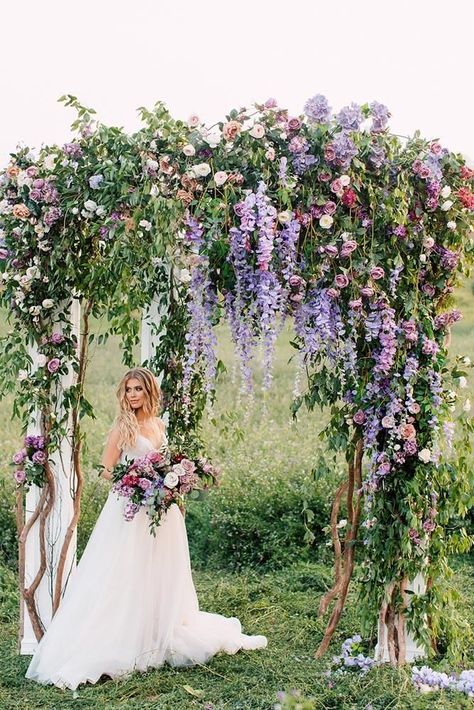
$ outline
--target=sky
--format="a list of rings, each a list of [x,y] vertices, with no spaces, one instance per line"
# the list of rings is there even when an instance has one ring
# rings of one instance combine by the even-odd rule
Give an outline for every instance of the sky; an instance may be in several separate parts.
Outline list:
[[[425,138],[438,138],[443,145],[474,160],[474,60],[474,0],[215,0],[41,0],[0,4],[1,94],[0,166],[4,166],[18,142],[37,148],[42,144],[67,142],[74,113],[56,101],[65,92],[77,96],[83,104],[96,108],[100,121],[133,131],[140,127],[136,109],[163,100],[175,117],[185,119],[194,112],[210,124],[222,119],[231,110],[273,97],[294,116],[302,112],[306,99],[318,93],[325,94],[335,111],[353,101],[360,103],[376,100],[386,104],[391,111],[390,130],[401,135],[412,135],[417,128]]]

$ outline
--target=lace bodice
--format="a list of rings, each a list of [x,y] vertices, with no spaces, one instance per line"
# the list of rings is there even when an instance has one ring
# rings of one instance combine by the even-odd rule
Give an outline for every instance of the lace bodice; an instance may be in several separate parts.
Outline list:
[[[142,434],[138,434],[136,443],[134,446],[127,449],[123,449],[121,455],[120,459],[122,463],[127,459],[128,460],[142,456],[152,451],[156,450],[156,447],[150,439]],[[168,440],[166,432],[165,430],[163,433],[163,440],[158,450],[165,454],[168,448]]]

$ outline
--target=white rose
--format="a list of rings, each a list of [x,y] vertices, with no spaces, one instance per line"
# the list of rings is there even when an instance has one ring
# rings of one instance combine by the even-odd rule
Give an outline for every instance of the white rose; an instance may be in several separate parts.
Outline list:
[[[88,200],[84,203],[84,207],[86,211],[91,212],[95,212],[98,206],[96,202],[92,200]]]
[[[453,203],[453,201],[449,200],[447,200],[441,204],[441,210],[446,211],[447,211],[452,207]]]
[[[48,170],[53,170],[56,162],[57,156],[52,154],[47,156],[43,159],[43,163],[44,167]]]
[[[179,480],[178,476],[174,471],[170,471],[166,476],[164,479],[164,485],[168,488],[174,488],[177,484]]]
[[[351,180],[349,176],[345,174],[340,176],[339,180],[344,187],[348,186],[349,185]]]
[[[192,127],[193,128],[199,125],[200,124],[200,120],[198,116],[194,114],[188,118],[188,126]]]
[[[191,275],[189,270],[185,268],[181,269],[180,273],[179,278],[182,283],[187,283],[191,281]]]
[[[224,184],[227,180],[228,176],[226,172],[224,171],[217,171],[214,176],[214,180],[217,186],[220,186]]]
[[[462,388],[466,388],[467,384],[467,378],[464,376],[460,376],[459,379],[459,387]]]
[[[442,198],[445,199],[446,199],[450,196],[451,192],[451,189],[448,185],[444,186],[440,193]]]
[[[18,374],[18,378],[17,378],[20,382],[25,380],[28,379],[28,372],[29,371],[21,369],[23,370],[19,370]]]
[[[39,367],[43,367],[47,363],[48,359],[49,358],[45,355],[41,353],[37,355],[37,363]]]
[[[182,464],[178,463],[173,466],[173,470],[175,474],[179,477],[186,475],[186,471]]]
[[[31,280],[33,280],[29,276],[25,274],[26,275],[21,276],[19,280],[20,285],[24,287],[25,288],[29,288]]]
[[[52,299],[44,299],[42,302],[42,307],[46,309],[49,309],[53,307],[54,305],[54,303]]]
[[[34,316],[38,316],[41,310],[39,306],[35,305],[36,306],[31,306],[29,309],[29,313]]]
[[[333,220],[332,216],[325,214],[324,213],[319,220],[319,224],[322,228],[327,229],[329,229],[332,225],[334,220]]]
[[[427,463],[431,460],[431,452],[429,449],[425,448],[418,452],[418,457],[422,462]]]
[[[470,412],[471,408],[471,403],[469,398],[467,398],[463,406],[463,410],[466,412]]]
[[[426,237],[423,243],[424,247],[428,249],[431,249],[434,245],[434,239],[431,237]]]
[[[420,257],[420,261],[421,263],[425,263],[427,262],[427,258],[426,254],[421,254]]]
[[[155,184],[153,184],[150,189],[150,194],[153,198],[154,197],[158,196],[159,192],[159,189],[157,185]]]
[[[281,224],[285,224],[290,222],[292,217],[292,212],[288,210],[284,211],[283,211],[278,214],[278,220]]]
[[[347,232],[342,232],[340,236],[344,242],[352,238],[352,237],[351,233]]]
[[[211,171],[209,164],[205,163],[202,163],[195,165],[193,169],[196,176],[200,177],[204,177],[208,175]]]
[[[74,215],[78,214],[79,210],[77,207],[73,207],[71,211]]]
[[[146,160],[146,167],[153,171],[157,171],[159,167],[159,162],[151,158]]]
[[[188,144],[183,147],[183,152],[186,156],[190,157],[195,155],[196,151],[193,145],[192,144]]]
[[[28,267],[26,271],[26,275],[31,279],[38,278],[40,274],[39,268],[36,266],[30,266],[32,267]]]
[[[105,215],[106,214],[106,210],[105,207],[101,206],[98,206],[96,210],[96,215],[100,217]]]
[[[221,142],[222,134],[218,128],[214,130],[209,132],[203,135],[203,140],[205,140],[211,148],[215,148]]]
[[[262,138],[265,134],[265,129],[263,125],[261,124],[255,124],[249,132],[250,135],[255,138],[258,139]]]
[[[451,231],[455,231],[457,227],[457,225],[455,221],[448,221],[447,224],[447,228],[451,230]]]
[[[152,227],[152,224],[148,221],[143,219],[139,222],[139,226],[143,228],[147,231],[150,231]]]
[[[273,161],[275,158],[275,151],[273,147],[269,147],[266,152],[265,155],[265,156],[268,160]]]
[[[32,178],[29,178],[26,173],[26,171],[20,171],[20,172],[17,177],[17,183],[19,187],[26,185],[31,186],[32,182]]]

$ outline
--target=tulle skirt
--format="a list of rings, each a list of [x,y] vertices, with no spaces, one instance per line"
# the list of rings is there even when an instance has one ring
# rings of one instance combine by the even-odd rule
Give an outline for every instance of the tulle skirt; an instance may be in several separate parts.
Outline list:
[[[177,505],[173,504],[165,515],[154,536],[149,533],[149,519],[142,509],[130,523],[123,518],[123,501],[110,492],[82,557],[70,580],[61,604],[33,657],[25,676],[40,683],[73,689],[83,682],[95,683],[103,674],[115,678],[167,663],[175,667],[205,663],[220,650],[231,655],[239,650],[264,648],[268,642],[264,636],[243,635],[239,619],[200,611],[191,571],[186,530],[183,517]]]

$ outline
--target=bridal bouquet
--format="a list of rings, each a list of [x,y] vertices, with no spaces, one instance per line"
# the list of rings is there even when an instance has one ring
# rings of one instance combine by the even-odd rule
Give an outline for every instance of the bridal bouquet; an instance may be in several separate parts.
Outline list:
[[[219,483],[220,471],[204,458],[190,459],[181,454],[164,454],[158,451],[152,451],[145,455],[115,466],[112,471],[113,491],[129,500],[124,508],[124,518],[130,522],[142,507],[150,518],[151,533],[155,535],[155,529],[160,523],[162,515],[174,502],[183,510],[185,496],[195,491],[201,491]]]

